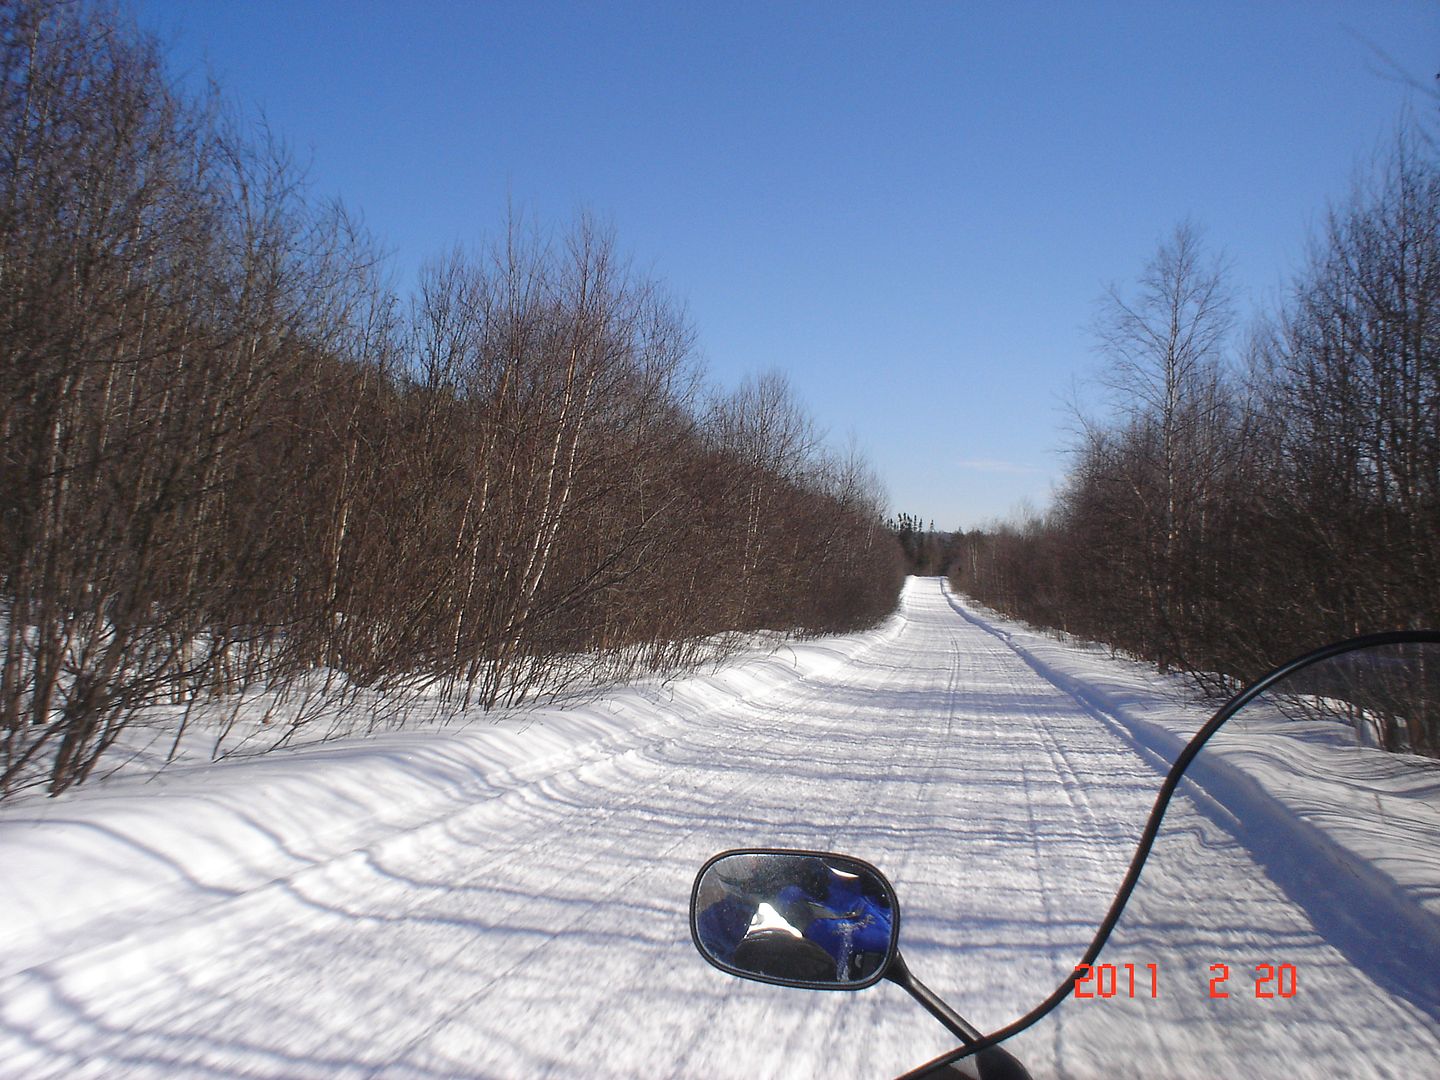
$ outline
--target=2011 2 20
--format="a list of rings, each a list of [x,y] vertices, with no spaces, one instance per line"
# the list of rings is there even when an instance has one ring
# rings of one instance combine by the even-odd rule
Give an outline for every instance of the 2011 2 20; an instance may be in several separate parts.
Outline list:
[[[1100,999],[1149,997],[1159,998],[1159,965],[1155,963],[1139,965],[1125,963],[1117,964],[1078,965],[1072,993],[1076,999]],[[1251,987],[1256,999],[1292,999],[1298,993],[1298,973],[1295,965],[1286,963],[1278,964],[1262,963],[1254,966]],[[1232,975],[1230,965],[1216,962],[1209,967],[1209,998],[1226,999],[1232,995],[1228,984]]]

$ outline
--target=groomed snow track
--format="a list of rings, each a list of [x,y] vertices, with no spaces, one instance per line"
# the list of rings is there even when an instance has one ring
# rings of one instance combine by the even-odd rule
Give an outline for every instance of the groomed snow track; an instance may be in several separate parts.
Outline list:
[[[1147,711],[1198,723],[1205,710],[1183,703],[1171,684],[1093,652],[1070,650],[1064,676],[1016,649],[1005,627],[949,594],[940,579],[910,579],[897,614],[878,630],[758,654],[712,675],[626,689],[581,707],[532,712],[455,731],[407,733],[128,780],[0,809],[0,1076],[397,1077],[888,1077],[949,1047],[944,1031],[890,984],[856,995],[790,991],[729,979],[701,962],[687,938],[686,906],[693,873],[709,854],[732,846],[793,846],[843,851],[876,863],[897,885],[903,907],[902,942],[912,969],[982,1028],[1008,1022],[1053,988],[1082,949],[1122,874],[1164,768],[1113,716],[1143,723]],[[1257,1037],[1216,1055],[1220,1010],[1175,990],[1153,1001],[1069,1003],[1013,1047],[1038,1076],[1225,1075],[1233,1067],[1300,1077],[1293,1046]],[[1164,965],[1169,980],[1223,952],[1234,904],[1255,893],[1256,863],[1198,813],[1185,826],[1206,879],[1232,905],[1216,916],[1193,914],[1194,877],[1161,875],[1132,955]],[[1312,1045],[1329,1017],[1307,1014],[1303,1000],[1283,1002],[1298,1045]],[[1294,951],[1324,950],[1280,899]],[[1332,1070],[1350,1037],[1342,1030],[1314,1060]],[[1144,934],[1169,919],[1187,928],[1179,941]],[[1371,1033],[1387,1002],[1356,1014]]]

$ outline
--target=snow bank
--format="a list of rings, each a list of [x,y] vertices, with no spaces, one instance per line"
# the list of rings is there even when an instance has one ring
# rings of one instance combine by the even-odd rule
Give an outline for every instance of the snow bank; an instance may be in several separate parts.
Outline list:
[[[467,806],[535,781],[578,760],[618,751],[678,716],[696,717],[726,701],[758,699],[837,671],[850,659],[899,633],[904,618],[898,614],[871,632],[749,651],[712,674],[640,683],[579,706],[462,715],[451,729],[397,732],[274,751],[262,756],[172,766],[148,773],[133,768],[52,799],[32,793],[0,808],[0,911],[0,977],[57,956],[91,948],[291,875],[441,816],[451,807]]]
[[[1272,881],[1304,911],[1329,943],[1365,967],[1376,981],[1440,1021],[1440,928],[1440,775],[1438,763],[1330,738],[1324,722],[1288,719],[1261,700],[1222,727],[1187,769],[1182,790],[1219,825],[1238,836]],[[1098,719],[1120,730],[1159,771],[1166,772],[1212,710],[1178,706],[1185,687],[1179,676],[1172,679],[1177,700],[1168,708],[1155,692],[1155,678],[1131,663],[1096,664],[1092,649],[1059,642],[984,614],[946,588],[948,601],[967,620],[1004,641],[1042,677],[1062,688]],[[1404,964],[1377,964],[1368,958],[1385,942],[1403,943]]]

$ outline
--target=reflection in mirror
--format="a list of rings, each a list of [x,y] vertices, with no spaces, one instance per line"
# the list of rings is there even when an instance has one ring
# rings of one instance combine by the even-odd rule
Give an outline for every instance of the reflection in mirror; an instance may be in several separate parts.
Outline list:
[[[895,950],[898,913],[892,887],[872,866],[844,856],[823,853],[782,851],[744,851],[721,854],[705,865],[697,879],[692,897],[692,935],[698,949],[708,960],[731,973],[766,981],[811,988],[856,989],[873,984],[883,975]]]

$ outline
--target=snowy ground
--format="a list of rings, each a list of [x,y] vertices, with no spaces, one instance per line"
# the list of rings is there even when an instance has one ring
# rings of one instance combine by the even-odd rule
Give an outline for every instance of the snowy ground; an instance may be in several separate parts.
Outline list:
[[[899,614],[878,630],[745,658],[714,675],[624,689],[583,707],[532,712],[449,732],[403,733],[115,780],[53,800],[29,799],[0,810],[0,1076],[789,1077],[894,1075],[949,1047],[943,1029],[889,983],[855,995],[791,991],[727,978],[701,961],[689,941],[685,911],[694,871],[710,853],[733,846],[796,846],[843,851],[876,863],[896,884],[903,907],[902,945],[913,971],[983,1029],[1011,1021],[1056,985],[1085,946],[1125,867],[1175,738],[1206,717],[1174,684],[1096,651],[1060,644],[968,607],[934,579],[911,579]],[[1365,950],[1363,937],[1403,925],[1408,945],[1427,957],[1440,939],[1415,880],[1391,889],[1384,873],[1305,878],[1307,811],[1267,812],[1261,828],[1238,828],[1228,810],[1256,794],[1216,785],[1182,802],[1106,959],[1142,972],[1139,995],[1070,1002],[1011,1045],[1038,1077],[1423,1075],[1440,1056],[1440,975],[1415,976]],[[1256,1000],[1254,964],[1269,963],[1299,972],[1294,998]],[[1240,738],[1232,749],[1264,778],[1276,763]],[[1229,998],[1209,997],[1213,964],[1227,965]],[[1375,854],[1408,867],[1392,837]],[[1158,996],[1148,997],[1148,964],[1158,970]]]

